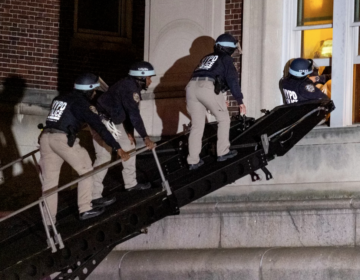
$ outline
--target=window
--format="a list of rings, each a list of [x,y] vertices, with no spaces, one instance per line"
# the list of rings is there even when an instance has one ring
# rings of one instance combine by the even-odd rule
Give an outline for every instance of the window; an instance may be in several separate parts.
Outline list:
[[[301,32],[301,57],[315,59],[315,63],[321,66],[330,66],[330,59],[332,56],[332,42],[333,32],[332,28],[333,18],[333,0],[297,0],[297,27]]]
[[[315,63],[321,68],[331,69],[332,76],[331,85],[331,99],[335,102],[336,110],[332,112],[331,117],[330,126],[335,127],[341,127],[351,125],[360,124],[360,35],[359,31],[360,25],[360,0],[289,0],[284,2],[284,19],[285,23],[283,29],[284,38],[282,60],[284,65],[291,59],[296,57],[313,58]]]
[[[332,57],[332,42],[333,32],[332,28],[327,28],[323,29],[318,29],[308,30],[302,31],[302,46],[301,57],[315,59],[328,58]]]
[[[104,41],[111,41],[131,38],[132,5],[132,0],[108,0],[104,1],[92,0],[75,0],[75,15],[74,25],[75,37],[79,38],[100,39]]]
[[[308,26],[315,25],[332,24],[333,20],[333,0],[298,0],[298,9],[297,26]]]
[[[353,123],[360,123],[360,64],[354,64],[354,66],[353,73],[354,71],[353,80]]]
[[[355,25],[360,24],[360,17],[359,19],[360,11],[359,0],[355,0],[354,3],[354,25],[356,26],[352,27],[356,30],[353,32],[356,33],[355,39],[354,42],[355,54],[353,60],[353,96],[353,109],[352,120],[354,124],[356,124],[360,123],[360,34],[359,27]]]
[[[360,2],[359,0],[355,0],[354,5],[354,22],[360,22]]]

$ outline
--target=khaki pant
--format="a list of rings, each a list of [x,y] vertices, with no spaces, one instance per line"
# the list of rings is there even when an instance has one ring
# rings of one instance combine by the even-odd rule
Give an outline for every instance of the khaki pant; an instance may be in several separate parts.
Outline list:
[[[218,123],[217,142],[217,156],[221,156],[227,154],[229,151],[230,144],[229,139],[230,119],[223,95],[216,95],[214,91],[214,86],[212,81],[203,80],[201,81],[190,81],[186,88],[186,94],[187,110],[191,118],[191,129],[189,139],[189,155],[187,159],[189,165],[198,163],[200,159],[199,156],[202,146],[202,139],[205,125],[206,113],[207,108],[215,117]]]
[[[91,129],[91,133],[93,137],[93,142],[95,150],[96,155],[96,159],[93,165],[95,167],[108,162],[111,160],[111,156],[112,148],[107,145],[102,139],[98,133]],[[122,162],[123,168],[122,173],[125,185],[125,189],[128,189],[137,185],[136,174],[136,157],[134,156],[125,162]],[[96,199],[102,197],[103,185],[103,180],[106,175],[107,170],[105,170],[94,174],[93,179],[94,179],[93,198]],[[125,151],[130,151],[135,149],[135,144],[131,144],[123,125],[120,124],[115,127],[121,132],[121,136],[117,140],[121,147]]]
[[[66,134],[58,133],[43,133],[40,140],[40,153],[41,157],[39,162],[43,179],[42,191],[45,192],[53,188],[57,188],[59,181],[60,170],[64,161],[66,162],[80,175],[84,174],[92,170],[92,163],[88,153],[84,148],[79,145],[79,139],[76,139],[73,147],[69,147],[67,143],[67,138]],[[83,213],[92,209],[92,191],[93,183],[92,176],[83,180],[78,183],[78,203],[79,213]],[[56,218],[58,199],[57,193],[47,198],[47,200],[53,220],[56,221]],[[47,219],[47,224],[51,224],[50,223]]]

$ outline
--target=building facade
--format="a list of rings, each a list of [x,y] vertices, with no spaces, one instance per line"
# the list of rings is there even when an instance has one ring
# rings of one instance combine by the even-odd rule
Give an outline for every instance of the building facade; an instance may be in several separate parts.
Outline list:
[[[360,240],[358,227],[360,202],[359,181],[359,111],[359,0],[157,0],[135,1],[129,7],[124,0],[118,12],[117,28],[113,29],[105,25],[98,31],[88,18],[78,18],[82,1],[33,0],[24,5],[20,1],[8,0],[0,6],[0,77],[2,81],[1,110],[9,116],[2,119],[1,150],[2,161],[6,162],[35,149],[38,132],[35,128],[38,123],[44,121],[52,97],[71,86],[75,76],[82,71],[94,71],[111,84],[125,74],[129,63],[138,59],[148,60],[154,65],[157,75],[141,103],[141,110],[147,129],[152,136],[173,135],[181,131],[189,121],[184,100],[184,89],[192,71],[201,57],[211,51],[216,37],[227,30],[241,41],[243,55],[235,58],[236,65],[241,71],[241,84],[248,115],[257,118],[262,116],[261,109],[270,109],[283,104],[278,81],[286,74],[289,61],[297,57],[312,58],[322,71],[331,71],[331,95],[336,107],[330,118],[330,123],[316,128],[286,155],[271,162],[269,168],[275,178],[270,181],[251,182],[251,178],[243,178],[182,209],[181,215],[165,219],[151,226],[147,235],[139,236],[117,247],[88,279],[347,279],[358,279],[360,274],[359,255],[356,249]],[[34,174],[33,166],[23,164],[14,169],[10,175]],[[236,110],[236,103],[229,97],[230,109]]]
[[[337,108],[331,115],[329,124],[317,127],[302,140],[286,155],[269,163],[269,169],[274,176],[274,180],[253,182],[249,178],[243,178],[182,209],[180,216],[167,218],[149,228],[149,233],[138,237],[118,246],[101,265],[97,271],[109,276],[106,271],[116,271],[115,279],[315,279],[357,279],[360,274],[357,248],[359,240],[358,220],[359,216],[359,173],[357,169],[359,162],[358,94],[357,68],[359,48],[358,0],[243,0],[241,83],[249,116],[261,117],[260,109],[271,109],[282,104],[282,98],[279,88],[279,79],[287,74],[290,60],[298,57],[313,58],[320,71],[328,71],[332,74],[331,85],[331,96]],[[151,15],[165,15],[171,11],[155,9]],[[227,8],[235,2],[224,1]],[[173,5],[183,5],[178,1],[174,1]],[[227,12],[221,12],[225,17],[229,19]],[[150,1],[159,4],[163,1]]]

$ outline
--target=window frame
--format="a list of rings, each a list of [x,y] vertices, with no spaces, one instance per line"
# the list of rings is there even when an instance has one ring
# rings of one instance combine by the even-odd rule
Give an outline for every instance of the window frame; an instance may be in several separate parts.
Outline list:
[[[78,29],[78,21],[77,17],[78,11],[78,0],[74,0],[74,38],[82,40],[97,40],[102,41],[109,42],[130,43],[132,38],[132,22],[133,4],[133,0],[123,0],[125,1],[119,0],[123,6],[119,5],[119,14],[122,14],[119,18],[119,30],[121,27],[121,32],[98,31],[94,30],[90,30],[84,29],[80,31]],[[121,33],[126,35],[122,37]],[[125,10],[123,9],[125,5]]]
[[[323,66],[332,65],[332,96],[336,109],[331,114],[330,127],[358,126],[359,124],[353,124],[353,70],[354,64],[360,64],[360,55],[358,54],[359,30],[360,22],[354,22],[354,10],[355,0],[334,0],[334,6],[333,23],[331,24],[308,26],[297,26],[297,0],[287,0],[283,2],[284,8],[283,13],[284,17],[283,24],[283,46],[282,65],[285,65],[290,59],[301,56],[301,32],[305,30],[325,28],[333,28],[333,53],[332,58],[313,59],[318,66]]]

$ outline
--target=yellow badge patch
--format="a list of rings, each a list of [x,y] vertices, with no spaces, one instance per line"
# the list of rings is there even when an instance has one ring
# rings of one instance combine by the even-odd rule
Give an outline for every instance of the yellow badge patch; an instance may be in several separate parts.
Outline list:
[[[315,88],[314,85],[310,84],[309,84],[305,86],[305,89],[309,92],[315,92]]]
[[[133,93],[133,97],[136,102],[139,103],[140,101],[140,97],[138,93]]]

